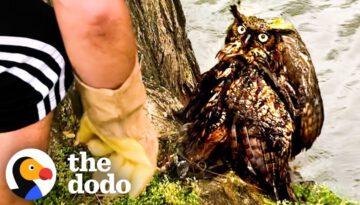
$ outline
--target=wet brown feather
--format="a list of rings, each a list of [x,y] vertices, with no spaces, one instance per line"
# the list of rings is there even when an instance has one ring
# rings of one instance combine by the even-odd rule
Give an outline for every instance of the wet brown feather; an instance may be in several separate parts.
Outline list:
[[[216,55],[220,62],[204,74],[189,104],[185,110],[186,118],[190,125],[188,129],[189,139],[191,146],[187,146],[185,152],[188,158],[196,162],[207,160],[213,151],[219,146],[227,148],[231,154],[234,167],[240,174],[245,171],[255,179],[258,186],[278,199],[286,199],[295,200],[290,184],[289,161],[302,150],[310,148],[314,141],[320,134],[324,116],[322,102],[314,67],[309,54],[298,33],[294,30],[279,30],[269,29],[265,20],[241,14],[232,7],[232,12],[235,18],[234,23],[229,27],[224,48]],[[237,31],[240,26],[246,26],[246,33],[241,34]],[[260,39],[260,34],[266,34],[268,38],[264,43]]]

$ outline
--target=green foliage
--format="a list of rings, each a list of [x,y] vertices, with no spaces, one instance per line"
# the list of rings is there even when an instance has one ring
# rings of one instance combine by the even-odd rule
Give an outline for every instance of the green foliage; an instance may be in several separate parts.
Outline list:
[[[313,183],[309,183],[305,182],[306,183],[297,184],[293,184],[293,189],[294,187],[295,194],[299,201],[300,202],[293,203],[285,201],[281,202],[275,202],[269,199],[265,199],[266,205],[359,205],[359,203],[345,199],[342,198],[338,196],[328,188],[326,186]]]
[[[322,185],[320,185],[304,183],[299,185],[299,184],[292,186],[294,187],[296,196],[302,201],[304,201],[305,202],[300,204],[306,204],[313,205],[311,204],[322,205],[357,205],[358,203],[348,200],[342,198],[338,196],[326,187]]]
[[[188,181],[190,182],[170,181],[169,179],[165,174],[163,178],[157,177],[153,180],[147,192],[145,192],[141,195],[139,199],[135,204],[164,204],[185,205],[197,205],[200,201],[199,192],[195,183],[195,182]]]
[[[125,205],[153,205],[157,204],[184,205],[196,205],[200,204],[200,199],[197,187],[195,183],[190,181],[189,182],[171,181],[167,175],[156,175],[145,192],[143,192],[140,196],[136,198],[122,197],[113,198],[109,197],[104,197],[102,203],[106,204]]]

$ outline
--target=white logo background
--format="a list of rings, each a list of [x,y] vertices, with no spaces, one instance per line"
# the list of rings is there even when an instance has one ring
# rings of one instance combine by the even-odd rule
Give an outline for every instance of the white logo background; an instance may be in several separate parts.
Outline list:
[[[30,157],[37,161],[39,163],[45,168],[49,168],[52,172],[52,178],[49,180],[43,180],[39,179],[33,181],[37,184],[41,191],[43,196],[44,196],[50,192],[54,185],[56,181],[56,169],[54,164],[51,158],[44,152],[37,149],[25,149],[18,152],[14,155],[12,157],[9,161],[6,168],[6,180],[8,185],[10,189],[15,189],[19,188],[20,185],[17,184],[13,176],[12,169],[14,164],[19,158],[24,157]]]

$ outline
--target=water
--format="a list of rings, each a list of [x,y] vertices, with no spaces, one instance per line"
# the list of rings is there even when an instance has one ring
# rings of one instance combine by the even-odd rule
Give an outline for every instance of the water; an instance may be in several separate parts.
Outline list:
[[[298,156],[293,165],[298,167],[305,180],[313,180],[325,184],[340,195],[353,198],[360,201],[360,112],[358,107],[360,100],[360,0],[286,0],[282,1],[274,0],[243,0],[243,8],[247,14],[254,14],[262,17],[277,16],[281,15],[285,16],[293,22],[299,31],[311,54],[317,73],[324,103],[325,111],[325,122],[321,135],[310,150]],[[198,61],[203,72],[209,69],[216,63],[215,56],[217,52],[223,45],[225,31],[232,21],[232,17],[228,10],[231,0],[182,0],[183,7],[187,21],[188,34],[193,46]]]

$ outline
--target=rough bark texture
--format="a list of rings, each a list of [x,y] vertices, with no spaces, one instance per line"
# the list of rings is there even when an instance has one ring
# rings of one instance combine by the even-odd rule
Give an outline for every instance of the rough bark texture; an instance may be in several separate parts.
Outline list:
[[[128,3],[132,12],[134,25],[138,38],[139,50],[139,54],[144,76],[148,84],[152,85],[154,82],[158,87],[159,85],[169,90],[182,102],[186,103],[186,93],[188,89],[192,89],[200,74],[199,70],[190,42],[187,37],[185,29],[185,19],[180,1],[176,0],[175,1],[161,0],[151,1],[129,0]]]

